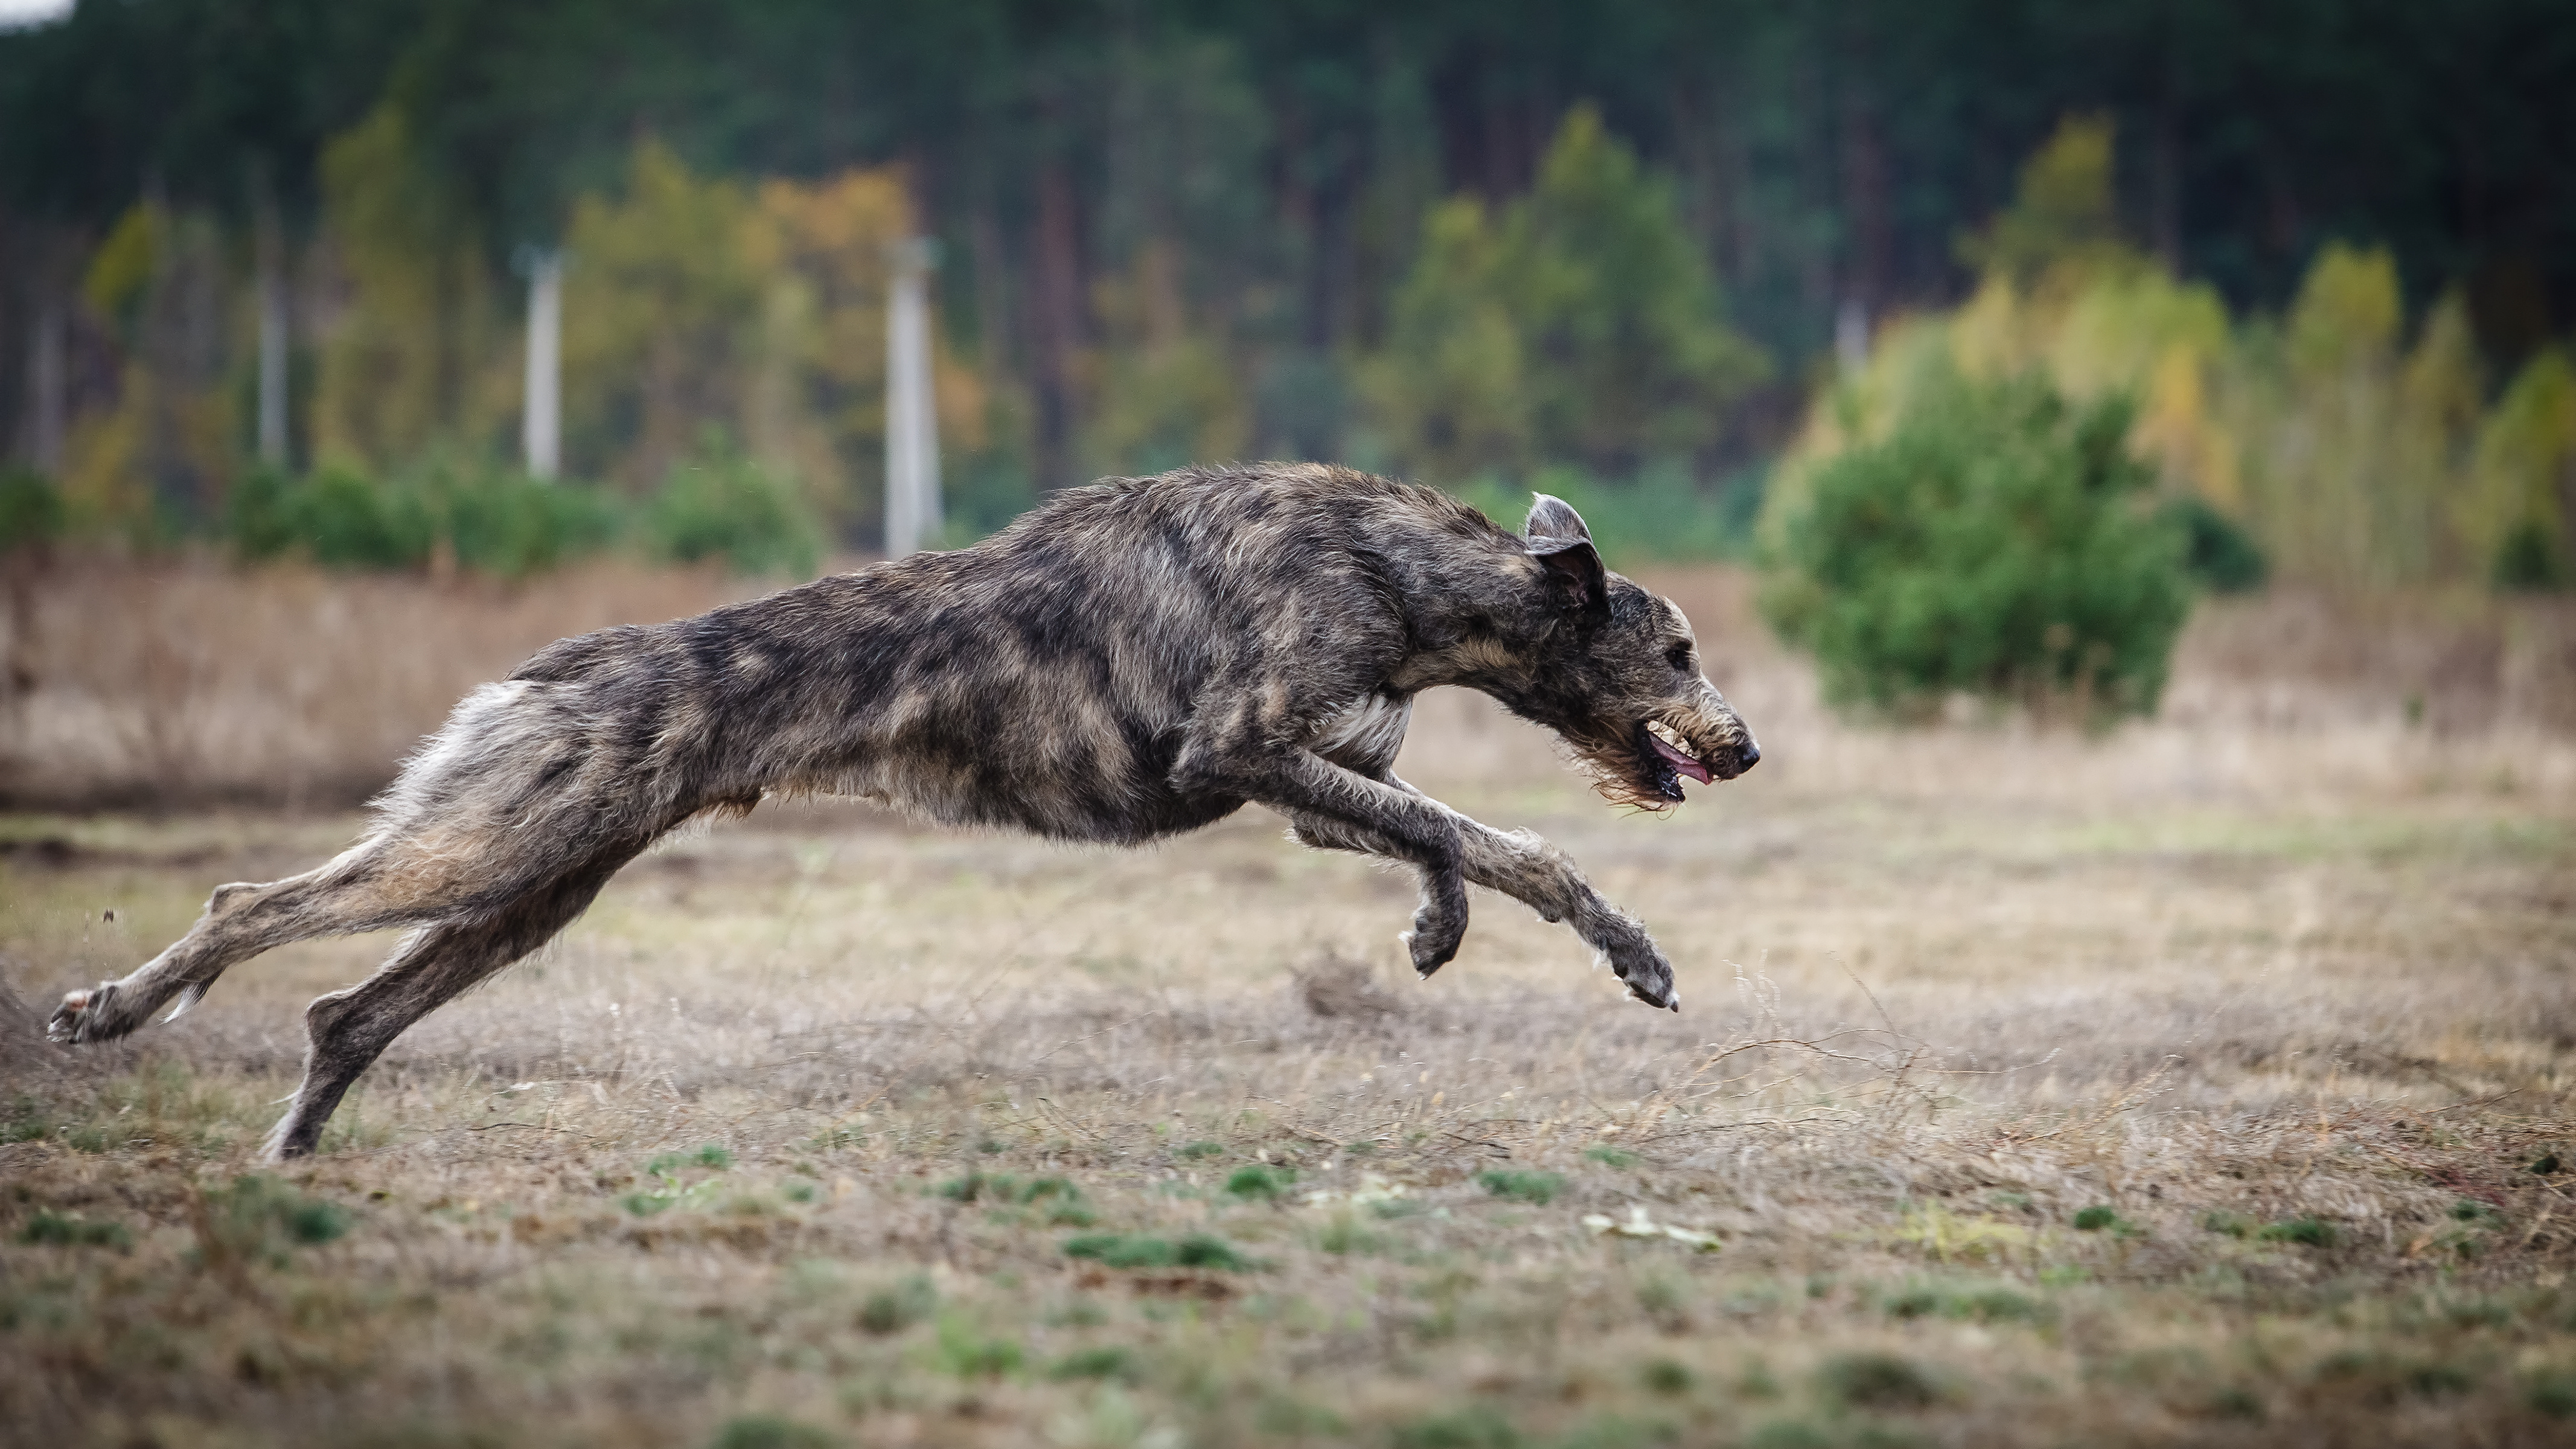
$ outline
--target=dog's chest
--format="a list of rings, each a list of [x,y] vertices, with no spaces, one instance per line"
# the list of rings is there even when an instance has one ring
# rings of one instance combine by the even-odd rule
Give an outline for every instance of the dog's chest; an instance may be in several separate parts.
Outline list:
[[[1353,702],[1320,722],[1310,746],[1313,752],[1341,766],[1365,774],[1377,774],[1391,767],[1402,747],[1410,723],[1412,696],[1377,693]]]

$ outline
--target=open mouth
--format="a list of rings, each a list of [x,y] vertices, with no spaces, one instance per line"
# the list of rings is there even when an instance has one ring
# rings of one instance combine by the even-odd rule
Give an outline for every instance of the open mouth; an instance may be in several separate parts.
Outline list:
[[[1658,720],[1647,720],[1640,727],[1642,752],[1654,793],[1667,800],[1678,801],[1684,798],[1681,782],[1684,777],[1709,784],[1714,777],[1711,767],[1692,751],[1687,740],[1678,731]]]

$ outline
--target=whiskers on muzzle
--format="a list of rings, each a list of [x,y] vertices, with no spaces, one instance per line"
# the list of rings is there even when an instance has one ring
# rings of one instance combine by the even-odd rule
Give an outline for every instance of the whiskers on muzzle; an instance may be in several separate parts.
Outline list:
[[[1669,810],[1685,801],[1685,782],[1712,784],[1734,779],[1758,763],[1762,753],[1751,734],[1731,712],[1724,718],[1650,716],[1623,733],[1604,732],[1590,737],[1565,737],[1573,762],[1589,776],[1596,792],[1613,804],[1649,812]]]

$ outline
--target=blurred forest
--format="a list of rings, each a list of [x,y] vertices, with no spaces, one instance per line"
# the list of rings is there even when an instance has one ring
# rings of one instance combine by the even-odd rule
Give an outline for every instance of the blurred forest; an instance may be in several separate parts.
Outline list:
[[[774,481],[846,546],[868,547],[879,524],[887,250],[916,233],[938,242],[938,390],[953,526],[988,531],[1048,488],[1200,458],[1310,456],[1421,475],[1485,499],[1537,483],[1577,498],[1613,546],[1671,557],[1747,547],[1757,511],[1784,518],[1814,463],[1891,427],[1934,357],[1975,377],[2043,369],[2076,400],[2126,392],[2163,488],[2250,533],[2282,575],[2336,587],[2565,583],[2576,541],[2576,380],[2563,349],[2576,297],[2576,33],[2552,0],[2014,3],[1198,3],[890,5],[643,0],[620,6],[451,0],[85,0],[69,19],[0,36],[0,439],[50,480],[44,503],[0,501],[0,522],[144,540],[253,524],[342,495],[284,479],[361,479],[413,489],[351,556],[412,562],[479,509],[558,518],[515,492],[526,257],[564,248],[565,468],[605,497],[645,508],[684,475]],[[261,466],[256,371],[263,311],[290,331],[285,458]]]

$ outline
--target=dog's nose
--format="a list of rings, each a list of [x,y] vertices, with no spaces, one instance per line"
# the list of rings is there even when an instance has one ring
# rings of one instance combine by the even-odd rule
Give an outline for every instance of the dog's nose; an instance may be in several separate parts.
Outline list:
[[[1748,770],[1758,763],[1761,758],[1761,752],[1757,743],[1748,736],[1739,749],[1740,765],[1742,769]]]

